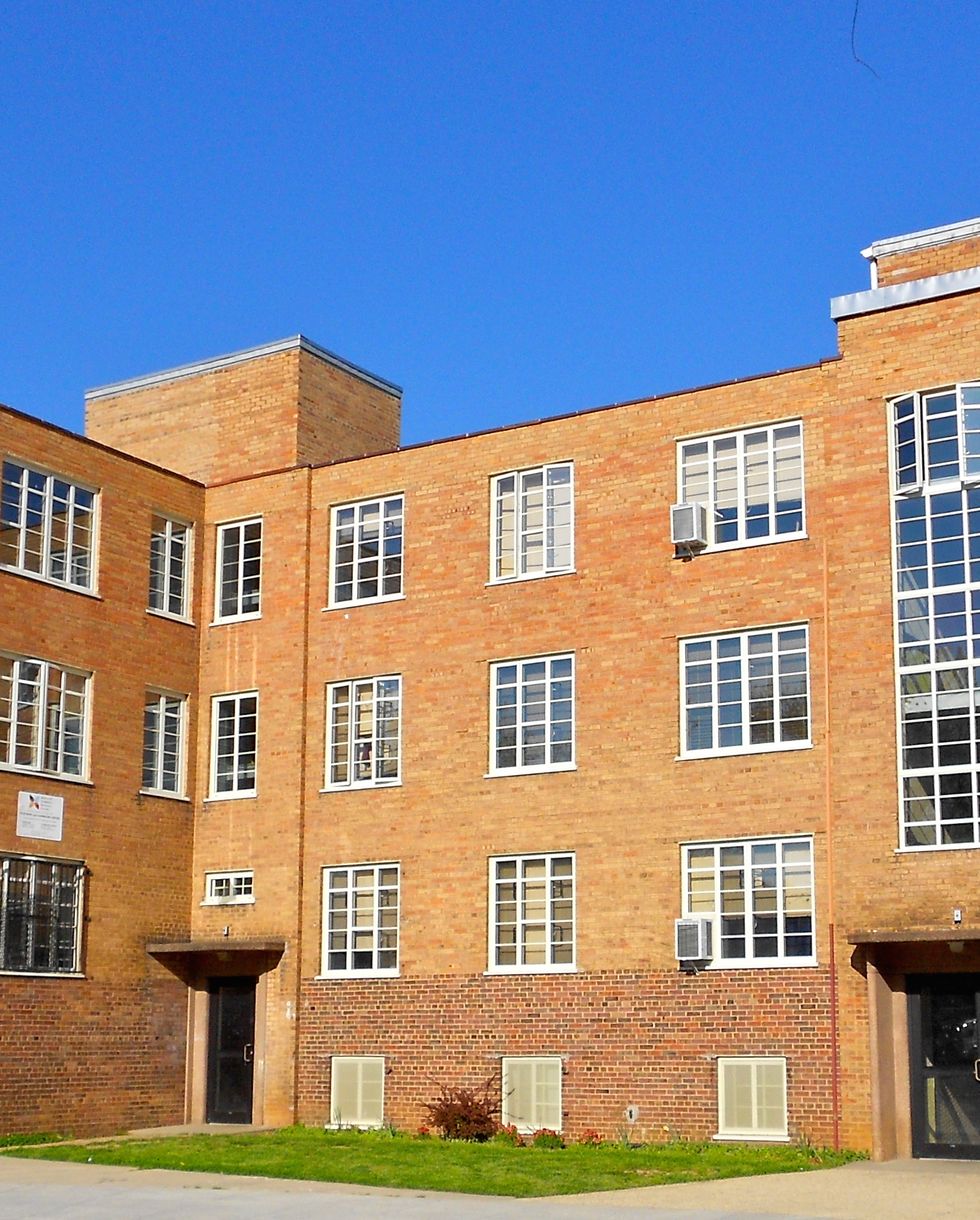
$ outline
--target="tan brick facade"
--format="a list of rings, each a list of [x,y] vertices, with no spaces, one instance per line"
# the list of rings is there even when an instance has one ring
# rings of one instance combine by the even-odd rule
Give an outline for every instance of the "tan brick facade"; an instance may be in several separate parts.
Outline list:
[[[210,1018],[221,979],[256,979],[252,1117],[269,1122],[329,1122],[332,1055],[385,1056],[385,1119],[411,1128],[439,1082],[479,1081],[498,1072],[502,1056],[560,1056],[562,1126],[572,1137],[591,1127],[615,1136],[627,1105],[639,1106],[638,1138],[710,1137],[718,1131],[718,1056],[785,1057],[788,1137],[900,1153],[910,1151],[907,977],[980,974],[974,851],[899,852],[888,399],[980,377],[980,301],[975,290],[847,310],[839,319],[840,355],[811,367],[398,451],[398,390],[300,340],[96,391],[88,397],[88,435],[144,461],[5,413],[0,449],[101,491],[98,599],[0,570],[0,651],[67,663],[92,674],[91,784],[1,770],[3,851],[84,861],[88,872],[82,978],[5,977],[0,1033],[0,1129],[70,1125],[77,1132],[206,1116]],[[682,914],[682,845],[781,841],[812,842],[814,964],[744,965],[683,973],[674,955],[674,920]],[[810,730],[804,748],[684,757],[681,734],[680,646],[688,639],[807,626]],[[770,545],[709,549],[685,563],[669,543],[669,508],[678,498],[678,441],[787,423],[801,422],[807,526],[800,536]],[[574,971],[488,971],[489,860],[552,853],[575,857]],[[574,657],[574,768],[496,775],[489,754],[494,663],[558,655]],[[492,477],[552,463],[574,467],[574,569],[542,579],[491,580]],[[324,868],[399,865],[398,970],[394,977],[322,977]],[[328,685],[399,675],[401,679],[400,783],[330,790],[325,779]],[[397,496],[404,505],[404,578],[398,597],[329,605],[332,509]],[[189,695],[187,801],[139,795],[143,698],[147,688]],[[161,510],[195,527],[194,622],[173,622],[145,612],[150,515]],[[262,519],[261,612],[215,622],[218,527]],[[257,771],[241,792],[214,791],[212,700],[258,696]],[[877,257],[882,287],[978,265],[971,236]],[[65,797],[65,839],[56,846],[15,836],[16,793],[32,783]],[[207,873],[252,870],[255,891],[240,903],[205,903]],[[27,1021],[40,1032],[29,1061],[18,1038]]]

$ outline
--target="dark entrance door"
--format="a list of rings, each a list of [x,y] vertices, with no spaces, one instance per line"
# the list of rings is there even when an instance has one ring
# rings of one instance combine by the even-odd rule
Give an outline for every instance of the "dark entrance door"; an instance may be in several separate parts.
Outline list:
[[[980,1013],[980,975],[937,975],[908,978],[913,1130],[913,1154],[918,1157],[980,1158],[980,1043],[978,1039],[978,1017]]]
[[[206,1118],[209,1123],[251,1123],[252,1109],[256,978],[247,978],[217,978],[209,980],[209,1023],[207,1101]]]

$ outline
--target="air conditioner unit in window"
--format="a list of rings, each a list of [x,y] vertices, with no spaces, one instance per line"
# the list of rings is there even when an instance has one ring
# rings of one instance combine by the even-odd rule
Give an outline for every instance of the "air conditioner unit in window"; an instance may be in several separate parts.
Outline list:
[[[691,502],[671,505],[671,539],[672,543],[689,551],[704,548],[708,543],[708,529],[707,512],[704,505]]]
[[[675,955],[680,962],[698,962],[710,960],[712,956],[712,927],[710,919],[698,918],[682,918],[675,921]]]

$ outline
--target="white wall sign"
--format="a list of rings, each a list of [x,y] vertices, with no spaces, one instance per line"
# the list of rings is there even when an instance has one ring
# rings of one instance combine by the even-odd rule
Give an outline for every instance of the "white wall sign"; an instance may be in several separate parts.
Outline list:
[[[22,791],[18,795],[17,820],[16,836],[56,841],[60,841],[63,836],[63,817],[64,799],[61,797]]]

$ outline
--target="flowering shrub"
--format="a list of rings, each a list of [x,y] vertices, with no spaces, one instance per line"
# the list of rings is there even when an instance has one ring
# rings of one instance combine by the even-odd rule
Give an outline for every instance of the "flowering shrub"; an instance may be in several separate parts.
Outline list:
[[[421,1140],[430,1138],[431,1133],[431,1129],[422,1123],[417,1129],[415,1138]]]
[[[493,1137],[494,1142],[508,1145],[516,1147],[520,1147],[524,1146],[524,1140],[514,1124],[501,1126]]]
[[[500,1106],[495,1079],[491,1078],[475,1088],[454,1088],[444,1085],[434,1102],[424,1107],[433,1126],[439,1130],[444,1139],[464,1140],[482,1142],[488,1140],[496,1133],[498,1124],[496,1118]]]
[[[600,1146],[603,1142],[600,1134],[596,1129],[588,1128],[583,1131],[579,1142],[584,1145],[591,1146]]]
[[[540,1129],[534,1133],[531,1139],[532,1146],[537,1148],[558,1149],[566,1147],[562,1138],[556,1131],[548,1129]]]

